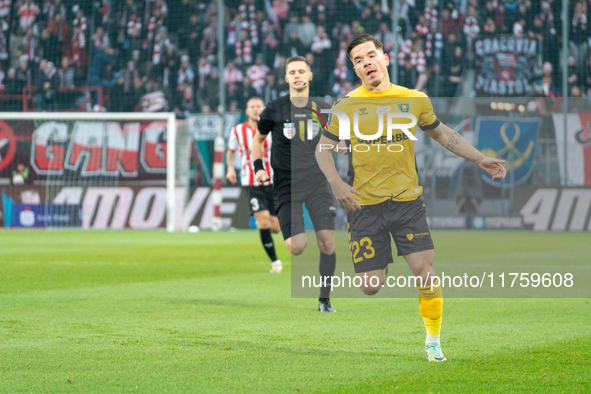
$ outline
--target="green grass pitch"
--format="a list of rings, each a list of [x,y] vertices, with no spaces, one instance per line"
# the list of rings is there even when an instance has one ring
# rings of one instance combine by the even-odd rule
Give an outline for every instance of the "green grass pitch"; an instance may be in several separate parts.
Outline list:
[[[70,231],[0,231],[0,393],[238,393],[324,393],[407,392],[411,393],[550,392],[591,392],[591,307],[589,299],[445,299],[442,340],[446,363],[428,363],[421,352],[425,334],[416,299],[333,299],[337,314],[319,314],[315,299],[291,299],[289,262],[280,276],[267,273],[270,267],[255,231],[185,233]],[[591,247],[588,233],[444,232],[434,232],[435,244],[456,245],[436,253],[436,260],[461,256],[463,245],[470,245],[470,256],[475,259],[495,253],[496,246],[506,244],[516,248],[502,251],[518,264],[531,254],[555,244],[548,260],[561,255],[590,259]],[[279,236],[275,238],[280,258],[290,261]],[[352,264],[344,251],[339,251],[339,264]]]

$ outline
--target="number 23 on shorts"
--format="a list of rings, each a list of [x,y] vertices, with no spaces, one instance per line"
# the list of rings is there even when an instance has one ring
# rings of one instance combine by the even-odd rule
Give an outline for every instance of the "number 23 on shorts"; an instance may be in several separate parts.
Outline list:
[[[351,233],[349,230],[348,234],[349,240],[349,244],[352,257],[355,264],[360,262],[364,259],[372,259],[375,255],[375,249],[373,248],[371,239],[368,237],[361,238],[359,241],[351,241]],[[359,254],[362,248],[366,249],[364,250],[360,256]]]

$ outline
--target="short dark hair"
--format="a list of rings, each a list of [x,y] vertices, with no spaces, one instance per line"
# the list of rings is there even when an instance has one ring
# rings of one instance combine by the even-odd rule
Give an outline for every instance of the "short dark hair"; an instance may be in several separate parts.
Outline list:
[[[253,100],[260,100],[263,104],[264,106],[264,101],[261,97],[257,96],[253,96],[249,98],[246,104],[247,104],[248,107],[248,103]]]
[[[352,61],[351,57],[351,53],[352,49],[361,44],[368,42],[373,42],[377,50],[381,50],[383,53],[383,43],[370,34],[361,34],[351,41],[347,48],[347,54]]]
[[[302,56],[295,56],[288,58],[286,61],[286,70],[289,63],[294,62],[300,61],[305,62],[308,67],[310,70],[310,65],[306,58]]]

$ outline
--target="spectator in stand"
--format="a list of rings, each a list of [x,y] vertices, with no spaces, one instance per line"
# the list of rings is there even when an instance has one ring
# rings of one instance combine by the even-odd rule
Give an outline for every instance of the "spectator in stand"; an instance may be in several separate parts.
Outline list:
[[[483,28],[483,32],[485,36],[490,37],[496,35],[496,24],[493,19],[493,18],[488,17]]]
[[[480,27],[479,22],[477,16],[476,8],[471,5],[468,9],[468,15],[465,20],[464,23],[463,31],[468,40],[468,45],[470,46],[474,39],[479,35],[480,31]]]
[[[175,107],[173,111],[176,115],[178,119],[185,119],[192,114],[199,112],[195,99],[194,95],[193,86],[185,86],[182,91],[179,92],[177,101]]]
[[[206,56],[201,56],[197,64],[199,80],[198,85],[198,89],[201,90],[204,88],[207,78],[210,74],[211,73],[213,68],[212,64],[208,61]]]
[[[116,85],[121,74],[114,72],[113,65],[111,64],[107,64],[105,69],[105,73],[102,80],[103,94],[103,104],[112,111],[113,105],[113,90]]]
[[[203,29],[203,36],[200,43],[200,53],[206,56],[214,55],[216,53],[217,49],[216,39],[212,32],[212,30],[209,26]]]
[[[332,94],[336,97],[342,97],[344,92],[345,86],[345,81],[352,79],[352,73],[347,67],[345,62],[339,59],[336,64],[330,77],[330,83],[332,87]]]
[[[176,47],[172,44],[165,47],[165,53],[162,59],[163,68],[162,70],[162,74],[157,76],[162,79],[162,87],[167,97],[170,97],[172,91],[176,90],[177,86],[177,80],[178,72],[180,65],[180,58],[176,54]]]
[[[102,26],[98,26],[95,31],[91,39],[92,40],[93,48],[96,49],[104,48],[110,46],[110,41],[109,37],[105,32],[104,28]]]
[[[500,2],[497,8],[495,15],[495,22],[499,33],[504,34],[508,32],[509,28],[507,23],[506,10],[504,3]]]
[[[545,62],[542,68],[543,69],[542,84],[541,85],[544,96],[549,97],[560,97],[560,94],[558,90],[553,81],[553,75],[552,77],[553,69],[553,65],[549,62]]]
[[[495,9],[495,5],[492,0],[487,0],[484,7],[485,8],[479,7],[476,8],[479,9],[480,14],[479,15],[479,20],[483,21],[487,21],[489,18],[493,20],[494,23],[496,13]]]
[[[425,25],[429,26],[434,24],[437,25],[439,21],[438,18],[438,8],[435,4],[433,0],[428,0],[426,3],[424,10],[423,15],[425,19]]]
[[[70,49],[70,30],[69,25],[65,19],[62,19],[62,14],[56,13],[53,20],[48,23],[47,27],[51,32],[54,41],[56,46],[55,49],[55,58],[61,59],[62,54]],[[84,46],[80,44],[80,48],[84,48]]]
[[[293,32],[294,32],[298,33],[300,22],[298,15],[294,13],[294,14],[290,15],[290,22],[285,25],[283,32],[283,44],[287,44],[290,37],[291,37]]]
[[[54,63],[43,60],[40,63],[39,72],[36,85],[37,90],[36,97],[36,106],[38,110],[51,110],[55,109],[55,100],[56,90],[59,85],[59,80]]]
[[[179,46],[182,48],[189,48],[186,39],[187,36],[191,30],[191,20],[194,14],[198,23],[199,21],[199,16],[195,7],[190,2],[190,0],[182,0],[180,1],[172,1],[170,4],[170,9],[168,21],[168,27],[171,29],[173,24],[179,27],[178,29],[179,39]]]
[[[393,49],[394,39],[394,34],[389,30],[388,23],[384,21],[380,23],[378,32],[375,35],[376,39],[382,42],[384,46],[383,51],[391,55]]]
[[[580,86],[576,85],[574,85],[569,89],[570,95],[570,97],[579,98],[580,98],[584,97],[581,90]],[[578,100],[575,100],[574,104],[575,108],[578,108],[582,102]],[[588,105],[584,105],[584,107],[588,107]]]
[[[211,108],[216,111],[219,105],[219,75],[217,67],[213,67],[210,74],[205,83],[202,93],[202,107],[206,107],[204,106],[207,105]]]
[[[441,58],[444,44],[443,39],[443,35],[439,32],[436,24],[432,24],[430,30],[430,31],[425,40],[425,55],[429,64],[433,64],[435,62],[439,62]]]
[[[351,29],[351,34],[355,37],[361,34],[365,33],[365,30],[361,24],[359,20],[354,20],[351,24],[350,31]]]
[[[292,32],[287,43],[282,46],[282,55],[287,58],[295,56],[303,56],[307,51],[304,45],[301,41],[299,37],[297,32]]]
[[[513,31],[513,36],[517,38],[520,38],[524,36],[525,29],[525,25],[526,23],[524,19],[519,19],[514,23],[512,31]]]
[[[22,93],[22,88],[26,87],[30,89],[27,95],[28,99],[32,98],[32,89],[34,86],[34,78],[33,73],[29,67],[29,61],[27,55],[21,55],[19,65],[19,69],[17,72],[16,78],[19,82],[21,90],[18,92]]]
[[[166,15],[162,11],[162,7],[155,4],[152,12],[152,16],[148,19],[147,30],[147,40],[150,41],[154,40],[155,33],[158,29],[164,25],[166,19]]]
[[[267,77],[264,94],[263,99],[265,103],[269,102],[276,99],[276,98],[280,97],[279,92],[276,85],[276,77],[274,73],[270,72],[267,76]]]
[[[580,69],[577,64],[576,59],[573,55],[569,55],[568,60],[567,81],[569,90],[575,85],[580,85],[583,81]]]
[[[239,89],[237,95],[238,106],[242,109],[246,109],[246,105],[249,99],[256,96],[260,96],[256,89],[252,86],[251,80],[247,75],[243,79],[242,84]]]
[[[56,60],[57,52],[57,41],[56,37],[52,35],[50,31],[47,28],[42,30],[41,35],[40,44],[41,53],[41,57],[52,61]]]
[[[62,20],[66,20],[67,16],[67,11],[66,7],[61,0],[53,0],[52,4],[47,4],[47,1],[44,1],[43,13],[46,14],[45,19],[49,21],[54,19],[55,14],[61,14]]]
[[[327,91],[327,78],[325,70],[326,70],[325,64],[322,59],[320,64],[316,60],[316,56],[312,53],[308,53],[304,56],[308,63],[314,79],[314,83],[310,84],[310,88],[309,92],[311,97],[315,97],[324,96]]]
[[[435,62],[431,67],[429,77],[427,84],[427,91],[429,96],[436,97],[445,97],[446,93],[444,88],[447,83],[446,77],[439,63]]]
[[[581,69],[583,68],[585,63],[589,56],[589,39],[590,33],[587,16],[587,12],[584,8],[585,4],[579,1],[576,4],[572,19],[569,44],[570,52],[575,58],[577,67]]]
[[[75,28],[76,27],[80,27],[80,32],[86,36],[87,32],[87,20],[85,16],[84,15],[84,11],[77,4],[75,5],[74,5],[72,10],[75,15],[75,17],[72,22],[72,26]]]
[[[78,41],[74,42],[72,50],[69,55],[71,59],[75,72],[75,82],[76,86],[81,86],[85,84],[86,76],[86,71],[88,63],[88,59],[87,52],[83,49],[79,47]],[[95,51],[95,57],[97,52],[102,51],[110,47]]]
[[[73,89],[76,87],[74,77],[75,79],[75,72],[74,68],[70,65],[70,60],[67,56],[63,56],[61,62],[60,67],[57,71],[58,79],[59,79],[58,88],[63,89]]]
[[[367,33],[373,34],[378,31],[379,26],[379,22],[376,18],[376,15],[372,14],[372,8],[366,5],[363,9],[360,19],[361,24],[364,28]]]
[[[166,52],[166,48],[172,46],[166,27],[162,26],[157,29],[158,30],[153,42],[151,59],[152,63],[152,75],[158,76],[162,76],[165,67],[165,63],[163,57]]]
[[[528,8],[527,4],[523,3],[519,4],[516,20],[518,21],[523,19],[524,23],[525,21],[524,28],[525,33],[533,28],[533,21],[534,15],[532,10]],[[531,5],[531,1],[529,4]]]
[[[17,13],[19,17],[19,24],[22,34],[26,33],[28,28],[34,26],[36,18],[40,13],[40,10],[34,0],[25,0],[23,4],[19,8]]]
[[[131,34],[127,35],[127,37],[123,47],[126,53],[125,58],[129,59],[132,55],[134,51],[141,51],[143,47],[143,40],[141,37],[141,31],[134,26],[131,30]]]
[[[317,52],[317,50],[328,50],[332,48],[332,44],[327,34],[326,35],[325,26],[319,25],[316,29],[316,36],[312,39],[311,50],[313,52]]]
[[[75,26],[73,30],[72,39],[71,38],[71,43],[78,41],[79,45],[80,48],[85,49],[86,49],[86,39],[85,35],[82,31],[81,27],[79,26]]]
[[[238,64],[247,66],[252,64],[253,60],[252,51],[252,43],[247,37],[247,33],[240,31],[238,40],[235,43],[235,59]]]
[[[91,60],[88,72],[88,86],[101,86],[101,81],[107,63],[112,63],[114,60],[114,51],[110,46],[105,48],[96,50]]]
[[[188,86],[195,87],[195,72],[193,68],[190,64],[189,57],[188,55],[183,55],[181,58],[181,63],[177,73],[176,88],[180,93]]]
[[[450,33],[459,33],[459,28],[458,21],[452,17],[451,11],[446,7],[442,12],[441,28],[441,32],[443,35],[444,39],[447,39]]]
[[[2,20],[0,18],[0,65],[3,69],[7,69],[9,61],[9,57],[7,36],[3,28],[2,24]]]
[[[22,42],[22,54],[27,56],[28,61],[35,62],[39,62],[39,43],[37,38],[34,33],[33,27],[29,27],[27,30]]]
[[[415,87],[418,81],[418,74],[417,70],[411,63],[410,59],[404,57],[403,62],[404,60],[403,66],[399,68],[398,84],[411,89]],[[400,58],[399,63],[400,65]]]
[[[418,18],[417,24],[415,25],[415,29],[419,36],[422,37],[426,36],[428,34],[429,30],[427,23],[427,22],[424,15],[420,15]]]
[[[266,81],[266,77],[270,70],[267,66],[263,64],[263,54],[257,54],[255,64],[247,70],[247,74],[249,78],[252,83],[252,87],[256,90],[257,95],[261,96]]]
[[[518,6],[519,4],[514,0],[505,0],[504,4],[506,15],[506,25],[512,27],[517,20]]]
[[[445,87],[444,92],[446,97],[453,97],[455,96],[459,86],[463,81],[463,74],[465,66],[464,52],[461,46],[456,46],[454,50],[454,56],[451,62],[447,71],[449,84]]]
[[[126,33],[129,37],[132,33],[134,28],[140,31],[142,30],[142,25],[141,20],[137,11],[133,11],[130,16],[129,20],[126,24]]]
[[[228,95],[228,99],[236,99],[239,89],[239,85],[243,79],[243,75],[241,71],[236,68],[236,61],[231,59],[227,64],[223,71],[223,77]]]
[[[183,28],[183,31],[179,35],[180,44],[181,48],[188,48],[188,53],[191,60],[194,61],[198,58],[199,54],[199,45],[201,36],[201,32],[203,29],[202,25],[199,22],[199,18],[197,13],[192,13],[189,19],[189,24]]]
[[[23,81],[18,79],[16,69],[12,68],[8,70],[7,77],[5,84],[5,94],[10,95],[21,95],[24,85]],[[5,109],[7,111],[22,111],[22,100],[7,100]]]
[[[316,27],[311,20],[309,16],[302,16],[302,22],[298,28],[298,37],[304,46],[305,48],[309,48],[316,33]]]

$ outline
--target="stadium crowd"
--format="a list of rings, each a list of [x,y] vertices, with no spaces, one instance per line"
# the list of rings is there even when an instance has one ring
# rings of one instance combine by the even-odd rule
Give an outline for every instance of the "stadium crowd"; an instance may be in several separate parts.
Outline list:
[[[419,89],[435,97],[459,95],[467,70],[474,67],[473,43],[476,38],[511,35],[539,41],[539,72],[530,82],[530,96],[560,96],[561,1],[503,0],[401,0],[397,28],[399,35],[397,54],[393,53],[394,47],[390,1],[370,0],[227,0],[224,24],[226,65],[223,70],[217,70],[217,33],[218,15],[216,1],[167,0],[0,0],[0,89],[2,110],[22,110],[23,87],[33,109],[41,110],[90,109],[98,106],[98,88],[102,89],[102,111],[150,111],[175,110],[179,116],[215,110],[219,103],[219,77],[224,81],[229,111],[243,109],[248,98],[258,94],[268,101],[288,92],[284,69],[286,58],[297,55],[305,56],[315,74],[310,93],[314,96],[342,96],[356,87],[357,81],[346,53],[347,44],[357,35],[365,32],[373,34],[384,43],[384,49],[399,66],[398,84]],[[570,1],[568,84],[572,96],[591,95],[591,64],[589,60],[589,21],[591,0]]]

